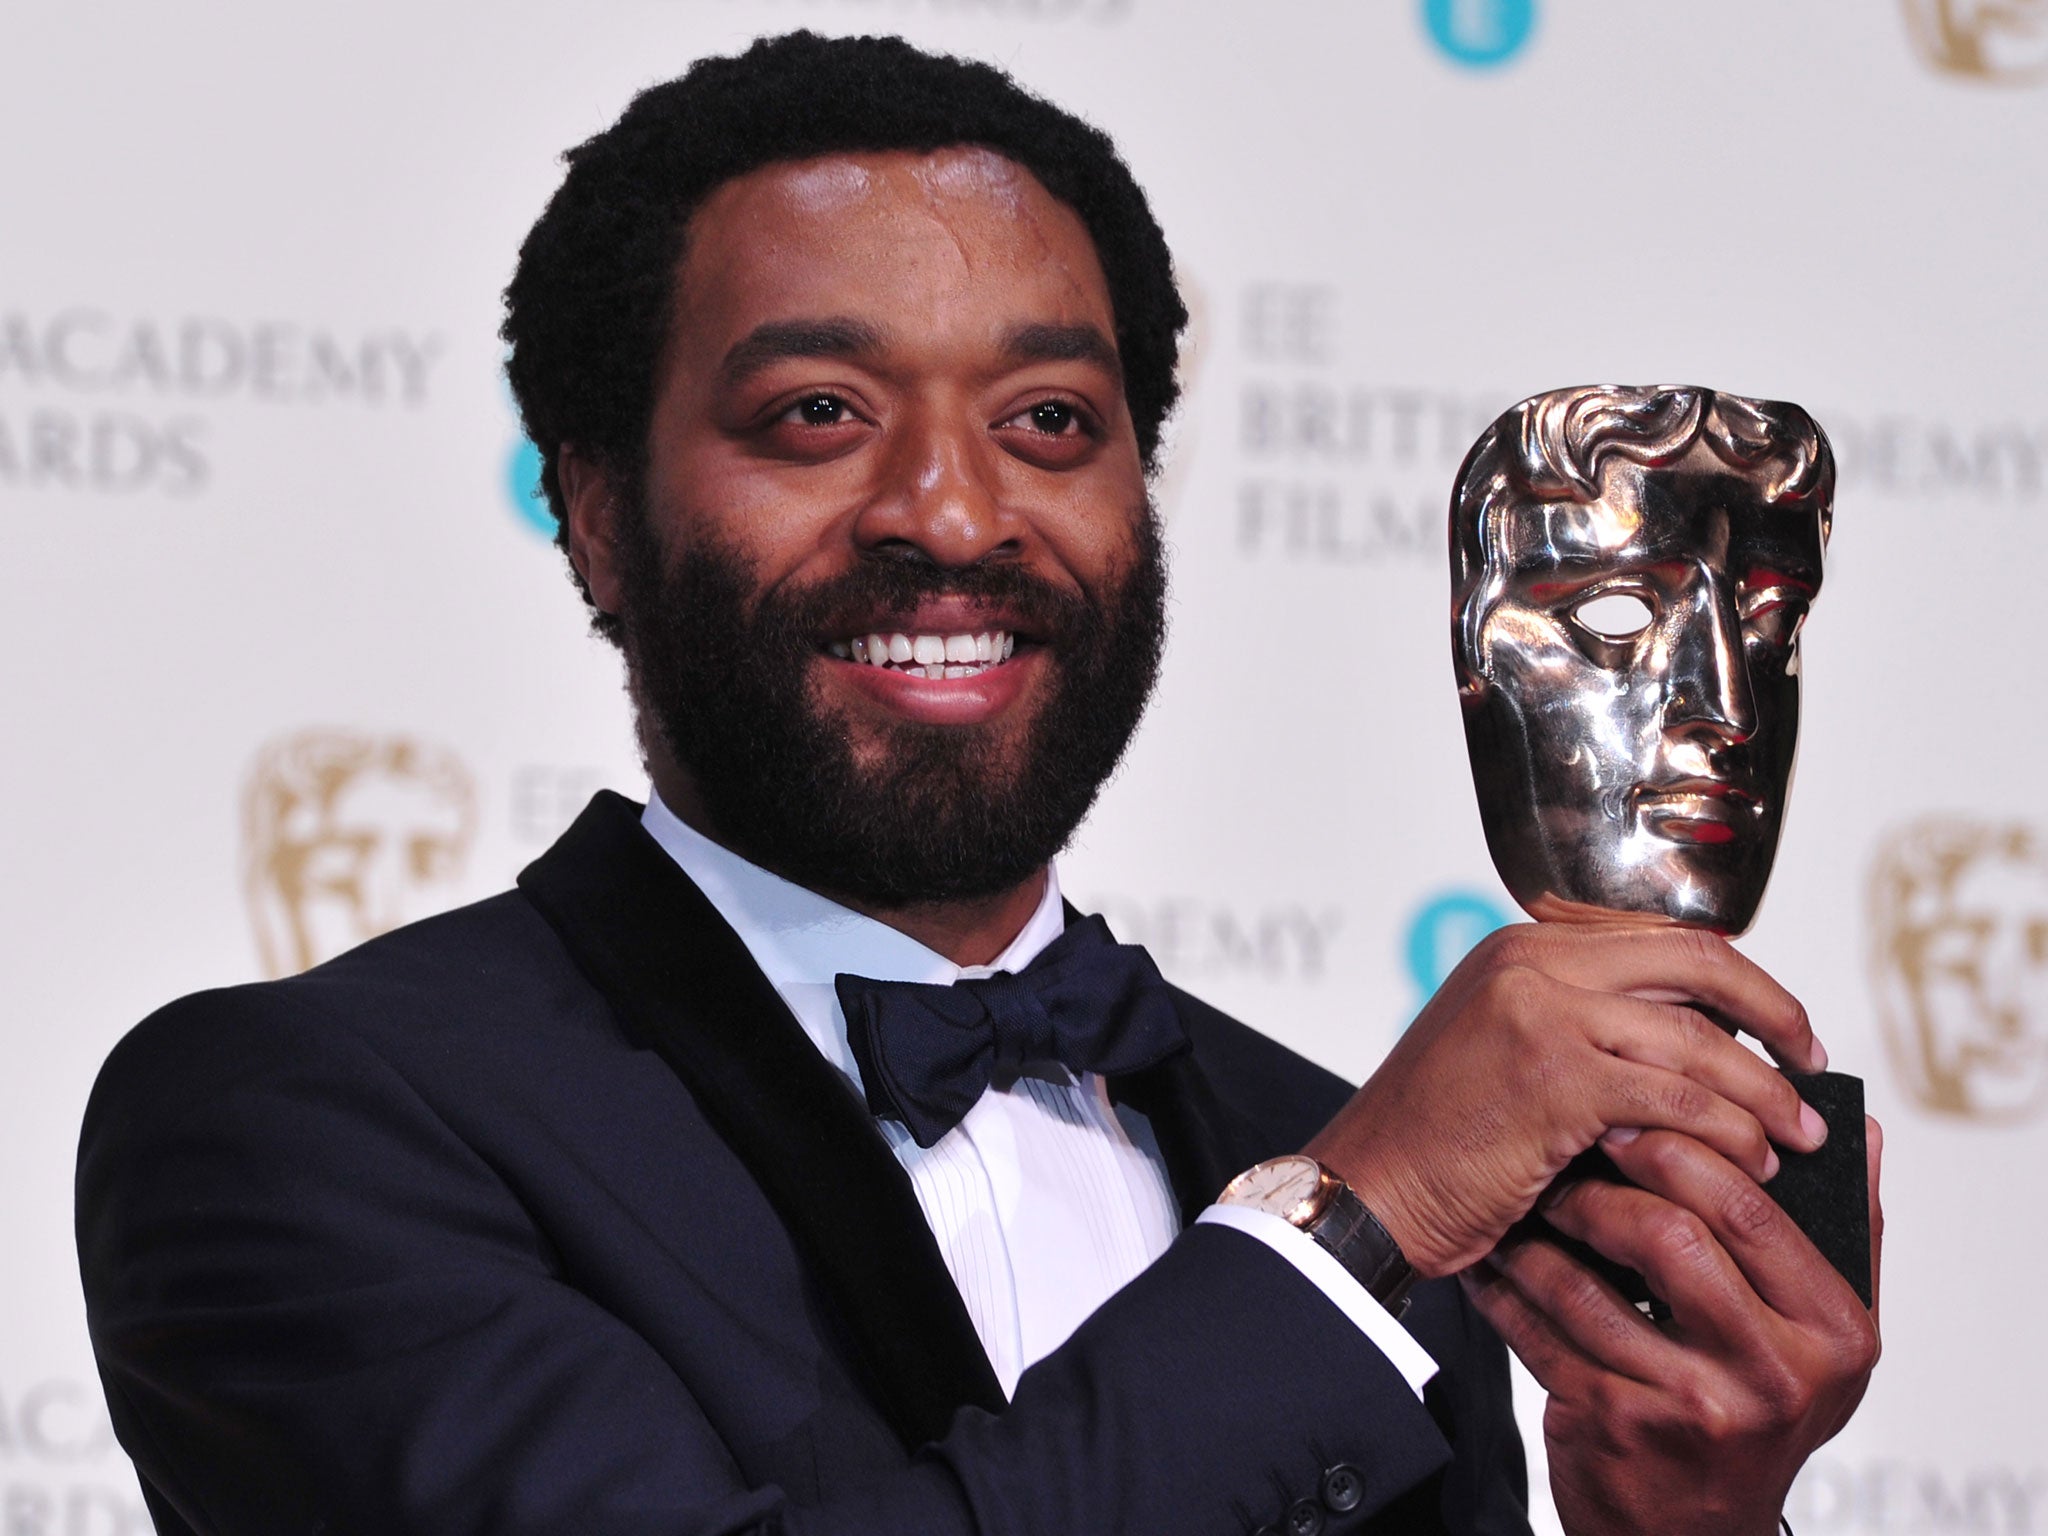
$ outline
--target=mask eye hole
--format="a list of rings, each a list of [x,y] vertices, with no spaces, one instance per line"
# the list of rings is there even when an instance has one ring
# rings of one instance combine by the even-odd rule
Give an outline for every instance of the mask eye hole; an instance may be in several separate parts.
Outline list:
[[[1632,593],[1610,592],[1596,597],[1578,606],[1573,612],[1574,620],[1590,632],[1605,639],[1619,641],[1633,639],[1648,628],[1655,615],[1646,599]]]

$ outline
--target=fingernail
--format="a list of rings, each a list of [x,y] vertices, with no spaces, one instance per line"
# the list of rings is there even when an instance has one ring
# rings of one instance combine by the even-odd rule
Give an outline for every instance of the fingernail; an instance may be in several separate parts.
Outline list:
[[[1811,1105],[1802,1103],[1800,1119],[1802,1129],[1813,1146],[1817,1148],[1826,1140],[1828,1129],[1826,1121]]]
[[[1813,1071],[1824,1071],[1828,1069],[1829,1057],[1824,1046],[1817,1036],[1813,1036],[1812,1047]]]
[[[1569,1186],[1561,1182],[1554,1183],[1543,1191],[1537,1200],[1536,1205],[1539,1210],[1547,1211],[1559,1203],[1567,1192]]]
[[[1768,1148],[1762,1176],[1762,1182],[1768,1182],[1777,1175],[1781,1167],[1781,1159],[1774,1148]]]
[[[1610,1149],[1625,1148],[1640,1136],[1641,1130],[1635,1127],[1618,1127],[1609,1129],[1600,1137],[1600,1144]]]

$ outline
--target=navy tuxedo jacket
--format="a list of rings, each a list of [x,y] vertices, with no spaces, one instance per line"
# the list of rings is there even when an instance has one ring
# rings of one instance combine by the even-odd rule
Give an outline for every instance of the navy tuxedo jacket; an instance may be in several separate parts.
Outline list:
[[[1193,1227],[1021,1382],[1006,1405],[905,1176],[857,1096],[811,1045],[726,923],[638,824],[638,807],[604,794],[509,893],[389,935],[298,978],[188,997],[146,1020],[110,1056],[86,1113],[78,1178],[78,1234],[91,1331],[114,1421],[162,1535],[707,1536],[711,1533],[1241,1536],[1253,1530],[1526,1533],[1523,1472],[1503,1349],[1448,1282],[1421,1286],[1406,1321],[1443,1368],[1424,1405],[1350,1322],[1282,1259],[1235,1231]],[[1347,1096],[1342,1082],[1185,995],[1179,999],[1194,1052],[1111,1086],[1149,1118],[1189,1218],[1242,1166],[1303,1144]]]

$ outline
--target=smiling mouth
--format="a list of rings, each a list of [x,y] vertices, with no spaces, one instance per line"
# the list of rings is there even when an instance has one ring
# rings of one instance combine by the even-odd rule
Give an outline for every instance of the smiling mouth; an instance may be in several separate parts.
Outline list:
[[[1694,844],[1723,844],[1752,829],[1762,816],[1763,806],[1757,795],[1721,780],[1685,779],[1669,783],[1638,785],[1631,793],[1631,804],[1645,830],[1668,840]]]
[[[873,632],[827,643],[826,652],[839,659],[930,680],[969,678],[1007,663],[1015,653],[1018,637],[1011,631],[996,629],[970,633],[939,633]]]

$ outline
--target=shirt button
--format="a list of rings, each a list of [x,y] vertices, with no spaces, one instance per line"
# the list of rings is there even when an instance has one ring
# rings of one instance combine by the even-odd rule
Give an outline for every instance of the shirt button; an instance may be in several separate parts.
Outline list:
[[[1357,1469],[1347,1464],[1340,1464],[1325,1471],[1321,1484],[1321,1496],[1323,1504],[1334,1513],[1347,1513],[1359,1506],[1365,1497],[1364,1481]]]
[[[1315,1500],[1303,1499],[1290,1506],[1284,1518],[1284,1527],[1289,1536],[1322,1536],[1325,1526],[1324,1510]]]

